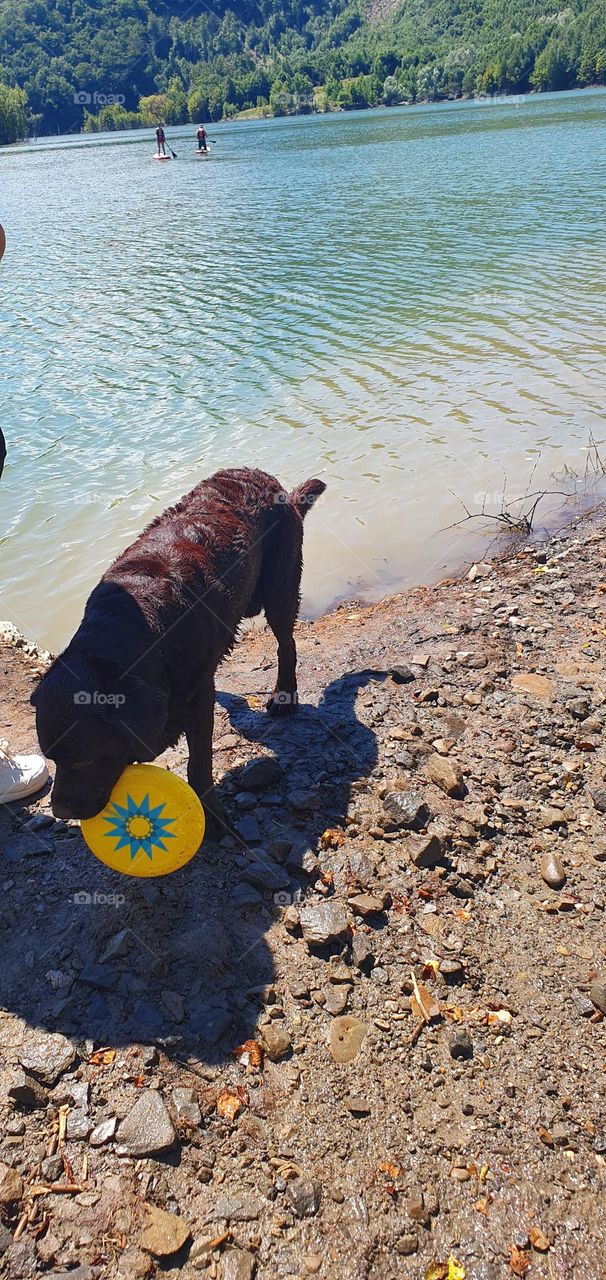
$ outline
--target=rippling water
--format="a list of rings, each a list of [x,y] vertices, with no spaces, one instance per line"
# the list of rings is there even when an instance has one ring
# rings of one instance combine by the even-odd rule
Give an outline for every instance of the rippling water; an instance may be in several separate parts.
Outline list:
[[[583,471],[590,430],[602,441],[606,342],[603,322],[606,159],[606,93],[599,91],[487,102],[216,126],[217,144],[208,162],[195,159],[190,128],[170,131],[178,161],[153,163],[151,134],[49,140],[0,152],[0,215],[9,243],[0,274],[3,392],[2,421],[10,455],[0,489],[0,571],[3,614],[51,648],[63,643],[79,619],[86,594],[110,559],[164,506],[218,466],[250,464],[268,469],[290,484],[320,473],[330,488],[307,522],[304,607],[312,611],[362,589],[369,595],[437,576],[477,548],[477,527],[443,531],[462,515],[458,496],[473,510],[498,508],[505,470],[510,496],[532,487],[567,466]]]

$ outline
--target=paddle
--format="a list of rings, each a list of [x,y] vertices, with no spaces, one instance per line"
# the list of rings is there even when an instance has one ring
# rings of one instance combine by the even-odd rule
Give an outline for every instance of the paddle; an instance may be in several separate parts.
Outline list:
[[[166,145],[167,145],[170,152],[171,152],[172,158],[178,158],[177,154],[172,148],[165,140]]]

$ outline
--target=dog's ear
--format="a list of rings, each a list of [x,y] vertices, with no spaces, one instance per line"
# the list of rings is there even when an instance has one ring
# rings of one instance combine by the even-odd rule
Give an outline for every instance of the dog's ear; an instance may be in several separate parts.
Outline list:
[[[118,689],[112,700],[105,705],[102,713],[103,719],[119,728],[130,739],[138,761],[152,761],[158,753],[168,710],[168,698],[165,694],[149,685],[137,676],[130,676],[118,682]]]

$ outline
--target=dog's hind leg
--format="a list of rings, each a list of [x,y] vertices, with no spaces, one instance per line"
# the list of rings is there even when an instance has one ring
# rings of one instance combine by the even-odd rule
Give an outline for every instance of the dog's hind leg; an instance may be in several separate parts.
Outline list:
[[[273,563],[270,571],[262,576],[263,605],[267,621],[278,643],[278,671],[275,689],[267,704],[267,710],[272,714],[286,714],[294,712],[298,705],[296,670],[297,653],[293,632],[300,602],[299,589],[302,565],[301,548],[295,542],[289,555],[281,554]]]

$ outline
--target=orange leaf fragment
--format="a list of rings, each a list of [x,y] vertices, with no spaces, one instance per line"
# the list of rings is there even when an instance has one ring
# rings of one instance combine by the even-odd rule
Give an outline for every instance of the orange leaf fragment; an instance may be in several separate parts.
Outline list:
[[[528,1271],[531,1264],[528,1254],[514,1243],[510,1244],[510,1252],[509,1265],[511,1270],[514,1275],[523,1279]]]
[[[237,1058],[239,1062],[249,1070],[254,1071],[260,1069],[263,1064],[263,1049],[259,1042],[253,1039],[249,1039],[232,1050],[232,1054]]]
[[[320,836],[319,840],[320,846],[323,850],[337,849],[345,843],[345,835],[341,830],[335,829],[326,829]]]
[[[233,1122],[242,1108],[242,1101],[238,1095],[227,1090],[217,1097],[216,1108],[220,1118]]]
[[[89,1063],[96,1066],[107,1065],[111,1065],[114,1061],[116,1057],[116,1050],[109,1048],[95,1050],[89,1059]]]

